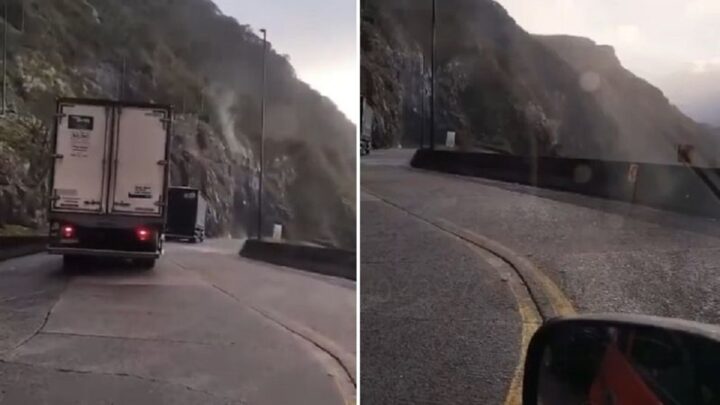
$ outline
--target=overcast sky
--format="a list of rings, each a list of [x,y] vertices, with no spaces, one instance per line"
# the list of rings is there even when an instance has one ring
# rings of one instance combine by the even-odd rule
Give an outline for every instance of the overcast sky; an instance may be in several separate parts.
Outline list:
[[[649,80],[662,82],[662,78],[679,71],[690,71],[699,72],[710,69],[720,69],[720,0],[498,0],[521,26],[531,33],[552,34],[563,33],[589,37],[597,42],[614,46],[624,66],[640,76]]]
[[[268,29],[268,39],[278,53],[289,55],[291,62],[300,78],[324,95],[332,99],[351,121],[357,123],[359,114],[359,62],[357,58],[357,5],[355,0],[213,0],[224,13],[234,17],[242,24],[248,24],[257,31],[261,28]]]

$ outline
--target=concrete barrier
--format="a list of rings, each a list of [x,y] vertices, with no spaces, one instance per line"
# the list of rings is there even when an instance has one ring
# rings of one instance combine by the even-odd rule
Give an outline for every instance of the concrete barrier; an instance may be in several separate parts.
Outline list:
[[[720,218],[720,191],[717,186],[720,182],[720,170],[682,166],[671,166],[646,164],[640,166],[635,196],[635,203],[696,215]]]
[[[410,163],[414,167],[470,176],[489,178],[504,181],[575,192],[602,197],[629,201],[633,198],[634,184],[630,177],[632,163],[624,162],[608,162],[586,159],[538,158],[522,157],[485,153],[418,150]]]
[[[355,252],[323,247],[267,241],[248,240],[240,251],[240,255],[246,258],[299,269],[311,272],[352,280],[356,280],[356,256]]]
[[[44,251],[47,245],[48,237],[36,236],[12,236],[10,237],[0,237],[0,261],[8,259],[32,254]]]
[[[720,170],[679,165],[672,165],[548,157],[533,158],[473,152],[418,150],[410,163],[413,167],[456,174],[486,178],[535,186],[630,202],[689,214],[720,218]]]

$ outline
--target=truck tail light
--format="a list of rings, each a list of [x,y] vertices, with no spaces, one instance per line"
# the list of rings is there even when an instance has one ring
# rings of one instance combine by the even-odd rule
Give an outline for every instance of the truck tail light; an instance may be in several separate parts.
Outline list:
[[[136,229],[136,236],[139,241],[144,242],[150,241],[152,237],[152,232],[149,228],[141,227]]]
[[[75,228],[71,225],[69,225],[65,224],[67,225],[62,225],[60,230],[61,236],[64,239],[73,239],[75,235]]]

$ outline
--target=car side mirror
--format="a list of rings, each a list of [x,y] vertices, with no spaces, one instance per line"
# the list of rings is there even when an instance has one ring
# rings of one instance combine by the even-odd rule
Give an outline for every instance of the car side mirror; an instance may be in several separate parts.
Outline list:
[[[687,321],[646,316],[624,315],[593,315],[554,319],[542,326],[532,338],[527,353],[523,386],[523,404],[528,405],[579,405],[720,404],[720,327]]]

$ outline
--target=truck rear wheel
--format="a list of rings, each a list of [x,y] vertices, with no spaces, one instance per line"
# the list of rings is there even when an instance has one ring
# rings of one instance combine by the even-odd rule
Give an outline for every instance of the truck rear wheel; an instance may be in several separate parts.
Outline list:
[[[64,269],[74,269],[78,267],[80,263],[80,256],[74,255],[63,255],[63,265]]]
[[[370,153],[370,149],[368,143],[364,141],[360,143],[362,144],[361,145],[360,150],[361,156],[365,156],[369,154]]]
[[[135,262],[138,267],[144,270],[150,270],[154,268],[156,263],[156,259],[152,258],[154,259],[137,259]]]

